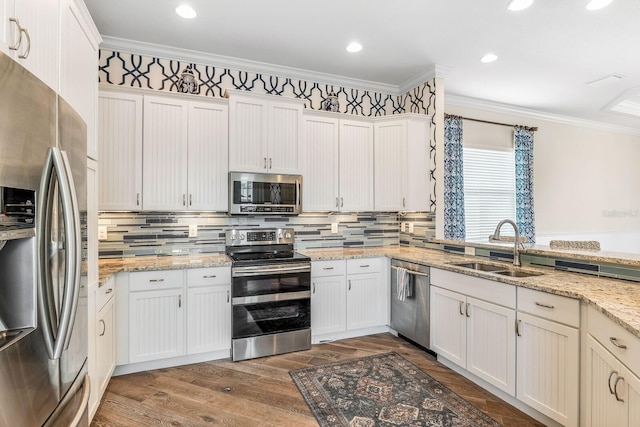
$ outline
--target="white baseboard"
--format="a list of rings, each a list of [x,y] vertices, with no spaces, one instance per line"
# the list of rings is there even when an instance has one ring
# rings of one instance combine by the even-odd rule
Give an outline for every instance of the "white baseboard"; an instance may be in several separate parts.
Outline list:
[[[231,357],[231,349],[224,350],[177,357],[144,362],[134,363],[116,366],[112,376],[116,376],[128,374],[144,371],[198,363],[215,360],[226,359]]]
[[[392,330],[387,326],[378,326],[376,327],[367,328],[352,330],[344,331],[333,333],[317,335],[314,335],[312,330],[312,344],[317,344],[335,341],[350,338],[352,338],[374,334],[390,332]]]

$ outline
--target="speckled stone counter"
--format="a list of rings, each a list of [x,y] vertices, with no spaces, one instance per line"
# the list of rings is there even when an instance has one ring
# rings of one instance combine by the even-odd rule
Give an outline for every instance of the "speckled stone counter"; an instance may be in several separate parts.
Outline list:
[[[231,260],[224,254],[207,254],[203,255],[163,256],[158,257],[154,256],[136,257],[117,259],[103,259],[99,260],[99,284],[101,285],[112,276],[120,272],[148,271],[210,267],[227,266],[231,266]]]
[[[436,250],[402,247],[382,247],[378,248],[338,249],[322,249],[300,251],[315,260],[329,260],[385,256],[426,265],[433,267],[542,291],[583,300],[636,336],[640,339],[640,283],[595,277],[582,274],[558,271],[550,268],[522,268],[521,270],[543,273],[542,275],[524,278],[507,277],[485,272],[466,269],[452,264],[468,261],[480,261],[484,263],[501,265],[513,268],[510,264],[490,261],[485,259],[451,254]]]

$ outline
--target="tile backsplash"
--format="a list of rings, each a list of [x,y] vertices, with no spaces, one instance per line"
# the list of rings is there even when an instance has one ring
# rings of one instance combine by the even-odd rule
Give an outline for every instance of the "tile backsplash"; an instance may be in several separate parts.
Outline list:
[[[395,213],[332,213],[304,214],[297,216],[229,216],[225,214],[205,212],[100,212],[98,226],[107,228],[107,239],[99,242],[99,258],[114,258],[150,255],[175,255],[220,252],[224,251],[224,235],[228,228],[272,228],[293,227],[296,233],[295,246],[297,250],[316,248],[342,247],[405,246],[430,247],[429,240],[435,236],[435,215],[431,213],[413,213],[402,215]],[[412,222],[413,233],[400,231],[400,222]],[[197,237],[189,237],[189,225],[197,225]],[[338,223],[338,233],[331,233],[332,223]]]

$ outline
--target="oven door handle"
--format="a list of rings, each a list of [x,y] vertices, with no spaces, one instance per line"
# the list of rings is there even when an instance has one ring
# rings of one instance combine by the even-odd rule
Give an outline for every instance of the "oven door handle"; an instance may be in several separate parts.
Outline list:
[[[297,264],[282,266],[256,266],[236,267],[232,268],[232,277],[245,277],[285,273],[289,274],[292,273],[304,273],[311,272],[310,264],[306,263]]]
[[[297,292],[291,292],[281,293],[262,295],[243,297],[234,297],[232,300],[232,305],[241,305],[261,303],[283,301],[303,299],[307,299],[311,297],[311,291],[299,291]]]

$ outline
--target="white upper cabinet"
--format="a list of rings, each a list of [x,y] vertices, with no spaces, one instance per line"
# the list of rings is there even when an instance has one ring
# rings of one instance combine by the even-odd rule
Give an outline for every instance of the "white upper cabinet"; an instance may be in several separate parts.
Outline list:
[[[299,174],[301,170],[300,142],[302,134],[302,124],[303,102],[299,100],[274,96],[247,95],[242,92],[234,91],[228,91],[229,103],[229,167],[230,171],[293,174]]]
[[[339,120],[335,118],[315,116],[305,116],[304,123],[304,132],[302,152],[304,160],[303,181],[303,211],[334,211],[339,209]]]
[[[99,210],[140,210],[142,206],[142,125],[143,97],[139,95],[102,91],[99,96],[98,119],[98,138],[100,165],[99,184]]]
[[[98,146],[96,133],[98,92],[98,48],[100,41],[100,36],[82,0],[62,0],[61,18],[60,69],[60,84],[59,93],[80,115],[87,125],[87,156],[94,159],[98,160]]]
[[[429,120],[427,116],[413,115],[404,115],[397,117],[386,118],[375,123],[374,135],[375,159],[375,211],[429,211],[430,178],[429,157]]]
[[[58,91],[59,69],[60,14],[61,8],[60,0],[3,0],[3,50],[25,67],[54,90]]]
[[[374,171],[373,150],[373,124],[365,122],[348,120],[340,120],[339,177],[339,211],[372,211],[374,206],[374,198],[373,175]]]

